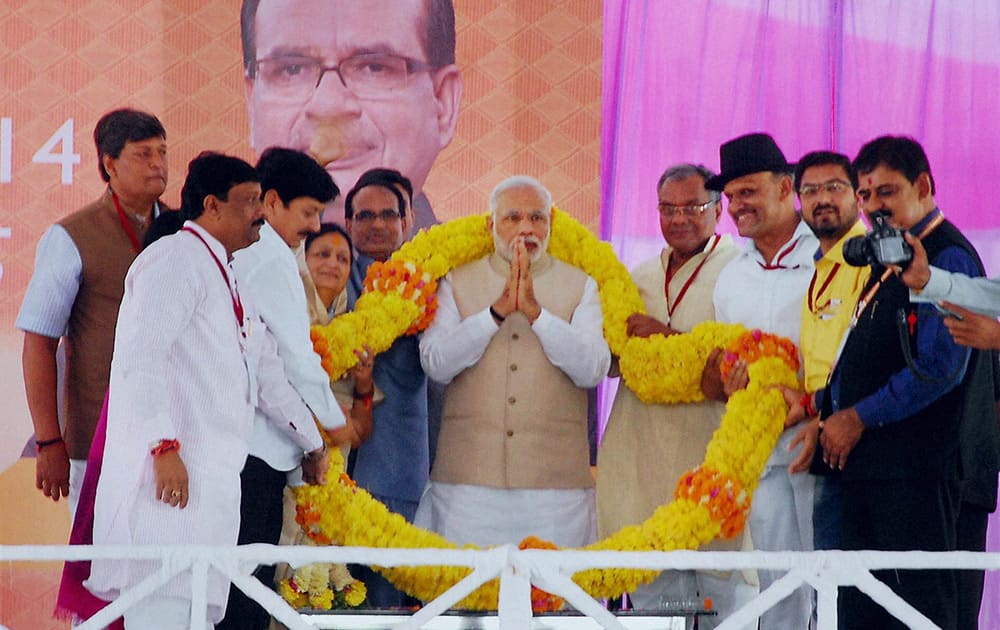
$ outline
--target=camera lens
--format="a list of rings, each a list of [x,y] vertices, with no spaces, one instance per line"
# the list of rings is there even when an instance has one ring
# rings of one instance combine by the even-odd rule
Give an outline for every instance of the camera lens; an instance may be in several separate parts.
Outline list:
[[[873,262],[871,248],[867,235],[863,236],[856,236],[849,239],[844,243],[843,250],[844,259],[846,263],[852,266],[861,267],[868,266]]]

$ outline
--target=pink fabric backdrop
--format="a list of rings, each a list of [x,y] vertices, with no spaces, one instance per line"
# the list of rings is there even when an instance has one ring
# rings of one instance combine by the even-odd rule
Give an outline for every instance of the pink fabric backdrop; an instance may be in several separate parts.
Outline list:
[[[684,161],[700,162],[717,171],[719,144],[751,130],[771,132],[791,161],[814,149],[833,149],[853,156],[865,141],[885,133],[912,135],[925,146],[934,172],[940,208],[974,241],[993,276],[1000,271],[1000,218],[989,210],[1000,196],[997,162],[1000,131],[1000,6],[996,0],[935,1],[924,0],[605,0],[602,144],[602,232],[629,266],[654,254],[662,245],[655,210],[655,183],[666,165]],[[989,574],[981,619],[982,628],[1000,628],[1000,574]],[[1000,517],[991,521],[988,549],[1000,551]],[[726,218],[723,229],[734,231]]]

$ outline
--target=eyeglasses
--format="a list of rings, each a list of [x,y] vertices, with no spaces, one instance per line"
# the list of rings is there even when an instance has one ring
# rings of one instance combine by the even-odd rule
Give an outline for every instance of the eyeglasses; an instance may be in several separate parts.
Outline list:
[[[832,180],[822,184],[808,185],[801,186],[799,189],[799,195],[800,199],[810,199],[816,197],[822,190],[832,195],[839,195],[845,192],[851,188],[849,183],[839,180]]]
[[[525,219],[532,225],[543,225],[548,223],[550,215],[542,211],[535,211],[524,213],[516,210],[512,210],[501,214],[499,219],[502,223],[514,225],[519,224]]]
[[[250,76],[260,83],[268,97],[286,102],[303,103],[311,98],[327,72],[335,72],[343,86],[360,98],[380,98],[407,86],[411,74],[432,70],[432,66],[425,62],[407,57],[381,53],[363,53],[342,60],[336,65],[324,65],[323,60],[313,57],[294,55],[285,55],[255,60],[251,68]]]
[[[693,218],[701,216],[704,211],[718,203],[719,200],[711,200],[702,204],[690,205],[673,205],[661,202],[658,206],[658,210],[662,218],[670,219],[681,214],[688,218]]]
[[[400,220],[403,213],[390,209],[384,209],[378,212],[367,210],[362,210],[353,214],[352,220],[362,223],[373,223],[377,219],[381,219],[383,223],[388,223]]]

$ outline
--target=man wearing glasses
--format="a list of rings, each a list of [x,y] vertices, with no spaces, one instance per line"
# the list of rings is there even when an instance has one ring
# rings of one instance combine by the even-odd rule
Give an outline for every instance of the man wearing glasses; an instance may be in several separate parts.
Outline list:
[[[493,234],[495,252],[453,270],[439,283],[437,315],[420,341],[420,360],[430,378],[446,384],[443,419],[430,485],[421,499],[416,522],[459,544],[495,545],[518,542],[532,534],[562,546],[577,547],[595,540],[594,481],[589,466],[586,388],[594,387],[608,372],[611,357],[601,329],[602,316],[596,282],[578,269],[553,259],[547,252],[552,216],[552,194],[534,178],[514,175],[498,184],[490,195],[491,214],[486,224]]]
[[[435,158],[453,137],[463,85],[455,60],[455,22],[452,0],[368,0],[244,0],[241,16],[245,82],[251,130],[251,144],[258,153],[271,146],[284,146],[307,152],[319,161],[341,187],[352,186],[363,172],[378,166],[398,170],[413,182],[415,227],[420,228],[437,222],[429,203],[421,191]],[[341,221],[343,209],[337,200],[327,220]]]
[[[815,392],[825,386],[849,327],[852,315],[870,274],[870,268],[850,266],[844,261],[843,246],[848,239],[866,234],[864,224],[860,221],[857,194],[857,174],[846,155],[825,151],[807,153],[797,162],[794,178],[803,218],[820,241],[815,256],[815,270],[802,306],[801,351],[804,368],[804,384],[806,392]],[[827,469],[814,470],[817,474],[814,516],[814,545],[816,549],[839,549],[839,479]],[[819,425],[817,412],[808,424],[802,428],[793,442],[796,446],[801,442],[805,445],[789,469],[794,473],[809,471],[818,439]],[[799,392],[791,399],[796,403],[802,399],[803,392]]]
[[[819,245],[816,237],[796,212],[791,167],[771,136],[759,132],[735,138],[720,147],[721,174],[705,183],[709,189],[722,191],[728,202],[728,210],[741,236],[749,239],[743,252],[731,261],[720,274],[712,296],[717,320],[786,337],[800,346],[801,306],[814,271],[813,255]],[[813,547],[812,519],[815,478],[810,475],[791,475],[787,468],[797,455],[790,448],[797,431],[786,430],[780,437],[766,465],[752,503],[749,524],[755,548],[766,551],[810,551]],[[813,612],[813,589],[801,586],[761,616],[761,628],[798,630],[809,627]],[[723,399],[746,383],[746,366],[739,361],[726,384],[721,383],[718,367],[723,351],[717,348],[710,356],[703,379],[706,397]],[[760,570],[760,586],[763,591],[782,576],[783,572]]]
[[[348,471],[356,482],[393,511],[412,522],[422,492],[428,480],[429,460],[427,393],[427,378],[420,364],[417,336],[399,337],[389,349],[376,356],[372,375],[375,384],[385,395],[384,401],[373,410],[372,433],[367,442],[349,455]],[[354,259],[348,285],[348,308],[352,310],[363,289],[364,279],[371,263],[387,260],[402,244],[409,227],[404,191],[410,183],[396,173],[382,168],[364,172],[345,198],[346,225],[358,254]],[[352,573],[366,584],[369,606],[376,608],[399,607],[411,603],[384,578],[366,567],[352,567]]]
[[[854,325],[846,339],[827,386],[811,396],[811,407],[820,409],[823,425],[816,465],[839,469],[842,498],[840,542],[844,550],[921,551],[984,550],[988,512],[994,511],[997,491],[997,429],[994,402],[993,356],[956,345],[934,306],[912,302],[906,285],[877,261],[855,311]],[[982,264],[973,246],[944,216],[935,201],[935,183],[926,153],[914,139],[900,136],[882,136],[864,144],[853,162],[859,177],[859,205],[869,217],[881,212],[889,225],[919,238],[929,259],[943,269],[972,276],[983,275]],[[983,582],[982,572],[935,570],[875,570],[871,574],[941,628],[976,628]],[[853,588],[843,590],[838,602],[841,628],[895,628],[904,626],[865,594]]]
[[[644,522],[673,492],[676,479],[702,461],[706,447],[719,423],[724,409],[722,403],[713,400],[681,405],[644,404],[625,384],[620,384],[598,454],[597,497],[599,537],[603,538],[626,526]],[[707,167],[681,163],[665,170],[657,185],[659,226],[667,245],[659,255],[637,267],[632,273],[648,314],[632,314],[627,321],[628,335],[640,337],[687,332],[703,321],[716,319],[711,297],[719,272],[738,253],[729,235],[718,235],[715,230],[722,211],[720,192],[705,190],[705,182],[715,175]],[[699,618],[699,628],[712,628],[756,594],[754,588],[746,583],[741,572],[696,571],[664,571],[657,580],[636,590],[630,597],[635,608],[657,608],[663,603],[711,597],[719,616]],[[739,550],[741,540],[713,542],[706,550]]]

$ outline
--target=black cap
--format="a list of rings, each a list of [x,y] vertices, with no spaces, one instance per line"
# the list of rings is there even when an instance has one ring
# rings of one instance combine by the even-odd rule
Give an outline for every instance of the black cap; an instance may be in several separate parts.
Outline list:
[[[754,133],[738,137],[723,144],[720,148],[720,174],[709,179],[705,185],[706,189],[720,191],[732,180],[750,174],[769,171],[786,173],[791,171],[794,165],[787,162],[786,158],[771,136],[764,133]]]

